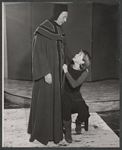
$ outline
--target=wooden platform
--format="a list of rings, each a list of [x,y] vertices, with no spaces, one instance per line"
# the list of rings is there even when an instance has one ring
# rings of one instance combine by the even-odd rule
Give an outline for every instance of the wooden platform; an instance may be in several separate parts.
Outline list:
[[[90,113],[89,124],[89,129],[87,133],[83,128],[82,133],[83,134],[77,135],[75,132],[75,126],[74,122],[76,117],[75,115],[76,114],[72,115],[72,134],[73,142],[70,144],[67,143],[64,139],[58,144],[54,144],[53,142],[49,142],[47,146],[44,145],[35,140],[34,142],[30,143],[29,140],[30,136],[27,132],[28,121],[30,109],[28,108],[24,109],[5,109],[4,112],[4,124],[3,141],[2,146],[7,148],[12,147],[22,148],[26,147],[54,147],[61,148],[74,147],[97,148],[118,148],[120,145],[119,137],[111,130],[108,126],[100,117],[97,113]]]
[[[54,144],[53,142],[49,142],[47,146],[44,145],[35,140],[34,142],[30,143],[29,140],[30,136],[31,135],[27,134],[27,129],[30,109],[28,108],[14,109],[4,109],[3,112],[4,124],[2,132],[3,132],[2,137],[3,138],[2,143],[2,147],[6,148],[10,147],[25,148],[23,147],[29,148],[42,147],[47,148],[45,147],[66,148],[70,147],[89,148],[116,148],[120,147],[120,140],[119,138],[112,130],[102,119],[95,111],[119,110],[119,80],[103,80],[105,81],[91,82],[86,82],[81,89],[84,98],[87,104],[88,104],[90,108],[89,129],[87,133],[83,128],[82,133],[83,134],[77,135],[75,132],[75,119],[77,114],[73,114],[72,117],[72,134],[73,142],[69,145],[64,139],[58,144]],[[22,104],[22,103],[29,104],[29,106],[31,102],[32,86],[32,82],[28,81],[10,80],[5,80],[4,85],[4,96],[9,100],[15,103]]]
[[[99,112],[104,111],[119,110],[120,106],[119,104],[120,100],[120,87],[119,80],[102,80],[104,81],[88,82],[84,83],[81,89],[81,92],[86,102],[90,109],[90,112]],[[32,81],[11,80],[5,79],[4,82],[4,97],[12,102],[20,104],[29,104],[29,106],[31,102],[32,88]]]

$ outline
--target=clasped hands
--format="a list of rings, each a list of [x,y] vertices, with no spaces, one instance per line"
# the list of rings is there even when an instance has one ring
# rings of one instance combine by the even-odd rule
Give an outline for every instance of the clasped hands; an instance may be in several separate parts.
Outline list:
[[[46,83],[51,84],[52,84],[52,76],[50,72],[49,74],[47,74],[44,78]],[[64,64],[62,68],[64,71],[64,73],[67,73],[68,72],[68,68],[66,64]]]

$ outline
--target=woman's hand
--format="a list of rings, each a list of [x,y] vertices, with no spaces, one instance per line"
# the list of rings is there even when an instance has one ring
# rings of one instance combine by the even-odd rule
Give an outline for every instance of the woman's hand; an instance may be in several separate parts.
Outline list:
[[[50,72],[49,74],[47,74],[44,78],[46,83],[47,82],[48,84],[52,84],[52,76]]]
[[[62,68],[63,68],[64,72],[67,73],[68,71],[68,67],[65,63]]]

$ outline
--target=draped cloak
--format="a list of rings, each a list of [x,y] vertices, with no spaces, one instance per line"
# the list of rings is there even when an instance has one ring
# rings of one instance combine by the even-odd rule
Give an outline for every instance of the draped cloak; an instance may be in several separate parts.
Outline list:
[[[31,104],[30,114],[28,126],[28,131],[27,131],[33,138],[46,145],[49,141],[54,141],[54,143],[56,143],[60,142],[63,138],[62,126],[61,115],[61,91],[63,84],[63,78],[62,65],[63,65],[67,55],[65,49],[66,44],[65,35],[61,27],[56,23],[52,20],[47,20],[41,24],[36,30],[34,34],[33,41],[32,65],[33,81],[32,99]],[[53,74],[52,75],[52,84],[45,83],[44,76],[48,74],[49,73]]]

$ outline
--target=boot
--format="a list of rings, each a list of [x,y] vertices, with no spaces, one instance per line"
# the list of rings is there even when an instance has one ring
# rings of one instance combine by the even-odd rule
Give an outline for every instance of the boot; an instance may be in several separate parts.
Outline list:
[[[77,134],[81,134],[82,129],[81,126],[82,122],[80,122],[77,118],[75,122],[76,123],[76,127],[75,130]]]
[[[72,143],[71,130],[71,121],[72,120],[68,121],[63,120],[63,123],[65,131],[65,139],[68,143]]]

